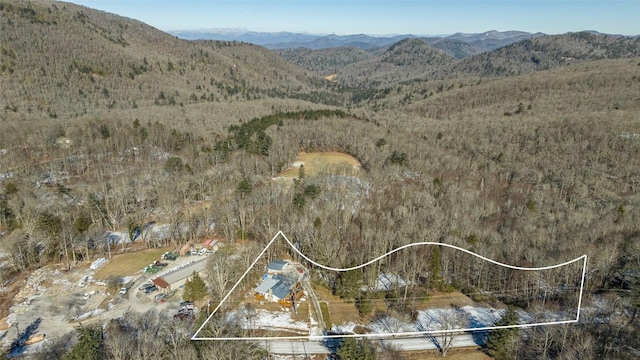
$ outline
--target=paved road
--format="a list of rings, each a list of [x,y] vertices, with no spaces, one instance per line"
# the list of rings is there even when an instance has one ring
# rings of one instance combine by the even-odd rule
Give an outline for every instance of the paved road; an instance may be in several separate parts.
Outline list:
[[[258,344],[273,354],[286,355],[293,355],[330,354],[338,348],[339,344],[339,339],[329,339],[330,341],[326,342],[306,340],[295,341],[293,340],[278,340],[258,342]],[[389,338],[382,340],[374,340],[384,347],[389,347],[391,346],[400,351],[411,351],[434,350],[438,348],[433,340],[427,337],[420,337],[418,338]],[[456,334],[453,340],[451,348],[476,347],[479,345],[471,334]],[[439,337],[435,336],[435,340],[438,341]]]

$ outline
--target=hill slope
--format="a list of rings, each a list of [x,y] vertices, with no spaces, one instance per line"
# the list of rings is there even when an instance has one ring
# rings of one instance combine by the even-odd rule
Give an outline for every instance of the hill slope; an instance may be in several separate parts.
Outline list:
[[[371,87],[420,78],[428,78],[439,72],[442,68],[447,66],[455,60],[443,52],[426,44],[420,39],[413,38],[403,40],[390,46],[386,51],[345,67],[338,71],[337,81],[354,86]]]
[[[190,42],[178,39],[138,21],[71,4],[55,2],[21,2],[3,0],[0,4],[0,42],[2,46],[2,59],[0,69],[2,108],[18,112],[42,112],[54,117],[62,113],[81,114],[94,109],[134,108],[145,105],[176,105],[207,101],[233,100],[291,96],[312,98],[308,94],[314,87],[314,80],[302,69],[290,64],[271,52],[256,46],[231,42]]]
[[[579,32],[560,35],[552,35],[542,36],[532,39],[526,39],[493,51],[472,56],[464,59],[451,68],[451,72],[463,72],[483,76],[493,76],[516,75],[568,65],[586,61],[605,59],[627,58],[640,56],[640,40],[635,38]]]

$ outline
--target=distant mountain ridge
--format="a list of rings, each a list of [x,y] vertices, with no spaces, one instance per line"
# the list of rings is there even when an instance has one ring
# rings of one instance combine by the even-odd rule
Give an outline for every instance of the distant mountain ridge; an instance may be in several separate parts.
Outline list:
[[[370,50],[350,48],[342,48],[311,50],[305,48],[276,50],[282,57],[295,64],[324,76],[335,74],[334,82],[351,86],[376,87],[412,80],[442,80],[453,76],[468,77],[495,77],[520,75],[542,70],[546,70],[587,61],[640,57],[640,38],[623,36],[594,34],[593,31],[558,35],[532,36],[489,51],[484,50],[479,42],[483,38],[473,35],[458,35],[452,36],[475,41],[477,45],[472,45],[464,41],[452,38],[417,38],[405,39],[391,45]],[[523,34],[508,34],[505,38],[521,37]],[[496,41],[499,36],[494,36],[491,41]],[[491,33],[484,38],[491,38]]]
[[[451,35],[440,35],[427,37],[410,34],[383,36],[375,36],[363,34],[345,35],[337,35],[333,34],[327,35],[284,32],[259,32],[236,30],[231,31],[211,30],[187,30],[183,31],[172,31],[168,33],[187,40],[195,40],[199,39],[247,42],[265,47],[269,49],[277,49],[306,48],[314,50],[341,47],[354,47],[362,49],[370,49],[389,45],[408,38],[415,38],[420,37],[425,39],[440,40],[457,40],[486,51],[495,49],[520,40],[545,35],[541,33],[534,34],[520,31],[506,31],[502,32],[494,30],[475,34],[458,33]]]

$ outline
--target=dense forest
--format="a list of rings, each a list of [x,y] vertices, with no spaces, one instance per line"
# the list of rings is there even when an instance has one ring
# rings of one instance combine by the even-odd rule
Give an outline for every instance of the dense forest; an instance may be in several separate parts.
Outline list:
[[[638,39],[575,34],[524,40],[490,52],[454,59],[416,39],[404,41],[372,56],[348,49],[332,61],[330,52],[314,56],[306,70],[265,49],[245,43],[180,40],[138,22],[66,3],[0,1],[0,253],[1,317],[8,315],[10,301],[30,271],[56,264],[80,265],[118,249],[103,238],[106,231],[134,232],[150,220],[170,224],[171,237],[144,242],[144,248],[179,246],[202,237],[204,224],[216,223],[213,232],[227,244],[244,244],[223,284],[206,277],[210,299],[219,301],[247,266],[279,230],[296,241],[306,256],[333,267],[352,267],[400,246],[421,240],[460,246],[497,261],[519,266],[549,266],[588,254],[584,303],[604,305],[578,324],[499,333],[487,353],[497,359],[637,358],[640,350],[640,194],[640,44]],[[84,327],[52,342],[30,358],[99,359],[262,359],[267,352],[253,343],[191,342],[190,337],[206,316],[179,323],[153,311],[111,320],[103,327]],[[497,302],[523,309],[536,306],[540,293],[534,290],[504,296],[499,290],[531,282],[446,248],[429,247],[399,253],[387,266],[420,286],[375,296],[389,299],[390,310],[412,314],[412,299],[427,291],[460,291],[477,301]],[[357,176],[335,176],[325,173],[301,175],[288,187],[272,179],[289,167],[299,152],[345,152],[363,165]],[[314,269],[317,282],[359,305],[366,301],[353,285],[375,281],[367,270],[337,274]],[[372,343],[352,343],[354,353],[396,360],[407,355],[393,350],[367,352]],[[238,334],[240,330],[215,317],[208,334]],[[314,72],[337,68],[338,82],[329,82]],[[272,248],[273,255],[295,257],[286,245]],[[553,299],[558,304],[574,301],[574,290]],[[211,272],[220,267],[211,258]]]

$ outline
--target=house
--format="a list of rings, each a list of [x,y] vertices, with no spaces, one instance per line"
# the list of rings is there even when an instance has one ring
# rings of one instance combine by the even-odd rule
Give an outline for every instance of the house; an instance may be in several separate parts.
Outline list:
[[[276,302],[280,300],[284,300],[290,297],[291,289],[293,284],[291,280],[281,275],[276,275],[272,276],[267,276],[261,284],[257,286],[254,290],[257,293],[263,296],[266,300]]]
[[[275,260],[270,262],[267,266],[267,273],[270,275],[280,274],[284,272],[288,267],[288,262],[284,260]]]
[[[217,251],[219,247],[219,240],[207,239],[203,244],[203,246],[207,249],[214,251]]]

